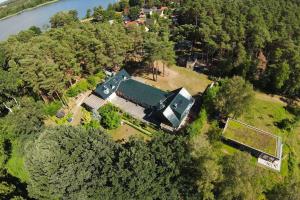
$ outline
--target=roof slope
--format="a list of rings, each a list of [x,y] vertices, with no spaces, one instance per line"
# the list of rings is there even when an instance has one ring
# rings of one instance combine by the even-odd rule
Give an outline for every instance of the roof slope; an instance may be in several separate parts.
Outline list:
[[[142,83],[132,79],[129,79],[121,83],[120,85],[117,92],[118,94],[141,105],[149,108],[157,106],[161,101],[165,99],[168,93],[161,90],[148,85]]]
[[[178,128],[180,125],[183,119],[186,117],[194,103],[194,99],[188,92],[185,88],[181,88],[172,92],[169,97],[165,102],[166,107],[163,110],[163,115],[172,125],[174,127]]]
[[[120,83],[126,80],[130,79],[130,75],[123,69],[114,76],[110,78],[103,83],[102,84],[98,84],[96,88],[95,93],[96,94],[103,98],[103,99],[107,99],[112,93],[116,92],[119,87]]]

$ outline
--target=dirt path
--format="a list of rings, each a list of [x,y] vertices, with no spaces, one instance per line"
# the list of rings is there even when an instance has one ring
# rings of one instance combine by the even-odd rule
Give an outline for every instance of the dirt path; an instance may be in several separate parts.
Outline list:
[[[70,109],[70,113],[72,113],[73,117],[72,125],[76,125],[80,124],[81,116],[81,105],[86,97],[91,94],[91,92],[90,90],[84,93],[79,94],[75,99],[75,103],[73,100],[69,105]]]

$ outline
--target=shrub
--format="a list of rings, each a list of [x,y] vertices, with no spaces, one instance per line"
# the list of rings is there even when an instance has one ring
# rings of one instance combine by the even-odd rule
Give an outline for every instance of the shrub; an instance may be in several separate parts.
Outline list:
[[[62,103],[59,101],[54,101],[50,103],[45,105],[44,108],[44,114],[47,115],[52,116],[56,115],[56,114],[61,107],[62,107]]]
[[[200,112],[198,117],[197,118],[187,129],[187,133],[188,133],[190,137],[192,137],[200,133],[200,132],[204,125],[207,120],[207,114],[205,109],[203,107]]]
[[[102,72],[100,72],[87,78],[87,82],[89,83],[89,88],[92,89],[105,78],[105,74]]]
[[[290,131],[292,130],[295,124],[295,121],[293,120],[287,119],[287,118],[282,120],[278,122],[273,123],[276,124],[274,125],[283,130]]]
[[[83,92],[88,90],[89,88],[89,84],[87,80],[82,80],[80,81],[68,89],[66,93],[68,97],[74,97]]]
[[[107,129],[115,129],[119,127],[121,123],[121,116],[118,111],[118,109],[113,106],[114,105],[108,104],[99,109],[99,113],[101,117],[101,118],[100,122],[103,127]]]

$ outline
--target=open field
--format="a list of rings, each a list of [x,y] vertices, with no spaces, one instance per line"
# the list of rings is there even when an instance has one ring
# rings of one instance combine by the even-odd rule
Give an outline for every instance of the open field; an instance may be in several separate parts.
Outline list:
[[[239,120],[240,120],[250,125],[274,134],[281,135],[283,135],[283,130],[279,129],[275,124],[275,123],[287,118],[290,119],[294,116],[284,109],[285,104],[276,100],[268,99],[266,98],[262,99],[256,97],[253,104],[251,109],[240,117]]]
[[[259,150],[269,154],[273,156],[277,156],[277,138],[274,136],[268,134],[251,128],[245,125],[235,121],[229,120],[227,126],[223,135],[225,138],[236,141],[236,142],[244,144],[248,146]]]
[[[138,130],[126,124],[124,124],[115,130],[113,130],[109,131],[109,133],[114,140],[128,140],[131,136],[133,137],[137,137],[145,140],[149,140],[150,138],[150,137],[144,134]]]
[[[189,69],[188,69],[181,67],[173,66],[171,67],[166,67],[165,74],[165,76],[160,75],[159,77],[158,75],[158,81],[153,81],[152,76],[152,74],[146,73],[141,73],[137,72],[134,76],[138,76],[139,80],[145,83],[166,91],[171,91],[179,88],[184,87],[193,95],[197,95],[199,92],[203,92],[206,88],[212,81],[210,81],[206,75],[198,73]],[[161,68],[160,72],[163,69]]]

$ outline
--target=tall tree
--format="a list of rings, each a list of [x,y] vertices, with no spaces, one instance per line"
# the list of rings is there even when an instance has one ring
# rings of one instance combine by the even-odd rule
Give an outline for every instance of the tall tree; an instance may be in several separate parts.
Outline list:
[[[251,156],[247,154],[239,152],[231,156],[227,156],[222,163],[223,169],[224,179],[217,188],[218,192],[218,199],[223,199],[227,200],[236,199],[245,199],[249,200],[254,199],[258,199],[262,193],[262,188],[260,182],[259,183],[260,174],[259,170],[251,163]]]
[[[240,77],[236,77],[236,76],[230,79],[225,79],[225,80],[221,82],[221,85],[216,97],[213,101],[214,101],[215,108],[219,111],[222,116],[229,117],[229,116],[234,117],[239,117],[243,112],[248,110],[253,100],[254,96],[253,86],[242,78]]]

